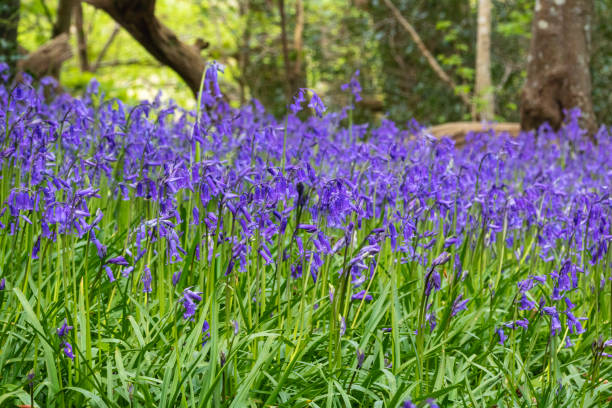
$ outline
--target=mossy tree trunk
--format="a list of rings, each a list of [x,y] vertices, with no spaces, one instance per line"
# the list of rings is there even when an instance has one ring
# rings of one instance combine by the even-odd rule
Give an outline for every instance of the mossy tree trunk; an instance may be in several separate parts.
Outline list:
[[[528,57],[527,78],[521,97],[521,125],[524,130],[534,129],[547,121],[555,130],[560,127],[564,119],[564,111],[578,107],[582,113],[581,124],[592,136],[597,128],[591,100],[591,79],[589,70],[590,60],[590,30],[593,8],[592,0],[537,0],[535,4],[530,52]]]

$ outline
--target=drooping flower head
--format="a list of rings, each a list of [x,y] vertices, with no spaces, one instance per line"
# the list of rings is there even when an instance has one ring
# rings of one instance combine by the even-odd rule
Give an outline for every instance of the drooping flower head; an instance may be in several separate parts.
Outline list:
[[[201,296],[202,292],[194,292],[189,289],[191,288],[186,288],[183,292],[183,297],[180,301],[182,304],[185,310],[182,317],[186,320],[188,319],[192,319],[195,314],[197,308],[197,304],[202,300]]]
[[[360,71],[356,70],[351,79],[348,83],[341,85],[341,89],[345,92],[349,88],[356,102],[362,101],[361,93],[362,89],[360,84],[358,80],[358,76],[360,75]]]
[[[62,338],[68,335],[69,331],[73,330],[73,326],[69,326],[67,323],[67,321],[65,318],[64,322],[61,327],[56,329],[56,334],[57,332],[58,337]]]

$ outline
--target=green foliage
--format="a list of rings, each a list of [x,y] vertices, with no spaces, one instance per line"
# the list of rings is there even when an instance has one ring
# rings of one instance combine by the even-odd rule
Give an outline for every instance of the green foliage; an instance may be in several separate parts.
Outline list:
[[[470,119],[469,109],[457,96],[458,91],[469,95],[473,92],[477,2],[446,0],[427,2],[416,0],[393,0],[402,13],[414,26],[431,52],[458,85],[459,90],[452,90],[437,77],[409,36],[396,22],[383,2],[379,0],[362,1],[304,0],[305,16],[300,84],[317,90],[334,109],[350,102],[339,89],[358,68],[366,100],[355,110],[355,121],[368,121],[381,117],[374,107],[376,101],[384,102],[383,110],[389,118],[402,121],[415,118],[425,123]],[[276,1],[265,0],[241,0],[235,3],[216,0],[181,1],[159,0],[156,7],[159,19],[176,32],[181,40],[191,44],[199,37],[211,44],[202,54],[206,60],[216,59],[227,67],[224,89],[235,106],[256,97],[274,114],[279,116],[285,113],[288,100],[296,90],[288,87],[280,37],[280,19]],[[534,0],[497,0],[493,2],[492,70],[497,118],[501,120],[518,121],[520,92],[524,82]],[[185,106],[195,106],[191,92],[173,71],[162,66],[122,29],[109,48],[94,75],[101,83],[106,93],[133,103],[154,97],[158,90]],[[596,0],[593,26],[592,73],[594,109],[600,121],[605,121],[612,113],[612,100],[608,91],[612,76],[612,34],[609,23],[612,13],[609,1]],[[55,16],[56,1],[22,0],[19,43],[30,51],[48,41]],[[87,49],[90,61],[95,62],[114,28],[114,22],[102,12],[84,4]],[[79,94],[90,74],[80,73],[76,57],[65,63],[61,78],[68,91]],[[293,49],[293,32],[296,22],[295,0],[285,0],[290,63],[295,64],[298,59],[297,51]]]

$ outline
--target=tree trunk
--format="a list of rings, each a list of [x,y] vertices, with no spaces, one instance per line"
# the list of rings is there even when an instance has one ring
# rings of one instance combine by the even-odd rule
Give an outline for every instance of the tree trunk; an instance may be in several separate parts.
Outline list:
[[[284,5],[284,0],[278,0],[278,5],[280,17],[281,33],[281,41],[286,83],[285,90],[286,96],[288,101],[292,93],[296,92],[298,90],[293,88],[292,79],[292,75],[289,56],[287,35],[286,24],[286,17]]]
[[[246,22],[242,36],[238,51],[238,66],[240,74],[237,78],[239,84],[240,96],[240,104],[242,105],[246,102],[247,82],[247,73],[250,63],[250,46],[252,14],[250,10],[251,5],[249,0],[241,0],[239,3],[239,13],[241,20],[246,18]]]
[[[59,0],[58,2],[57,17],[52,29],[52,39],[65,35],[69,38],[70,33],[71,21],[75,0]],[[54,62],[49,65],[52,68],[47,72],[45,72],[46,75],[50,75],[59,80],[61,68],[61,62],[59,65]]]
[[[84,0],[90,4],[106,12],[118,23],[156,59],[161,63],[173,69],[185,82],[197,97],[201,79],[205,69],[205,64],[195,47],[181,42],[173,32],[156,18],[154,13],[155,7],[155,0]]]
[[[591,82],[589,68],[590,60],[589,43],[590,35],[589,31],[593,9],[592,0],[538,0],[536,4],[532,27],[532,36],[527,71],[527,80],[522,92],[521,101],[521,125],[524,130],[534,129],[546,121],[555,129],[559,128],[563,122],[565,109],[580,108],[582,113],[581,126],[592,135],[597,129],[591,99]]]
[[[78,49],[78,53],[81,71],[84,72],[90,70],[87,51],[87,45],[86,38],[83,26],[83,11],[81,2],[77,1],[74,5],[74,13],[76,32]]]
[[[303,36],[305,21],[305,14],[303,0],[296,0],[296,24],[294,29],[293,44],[295,55],[295,61],[292,72],[292,74],[295,88],[306,87],[306,79],[304,75],[303,60]]]
[[[16,69],[18,56],[18,42],[17,38],[19,18],[20,0],[3,0],[0,6],[0,63],[4,63],[8,64],[11,75],[14,75]]]
[[[482,120],[492,120],[494,117],[494,98],[491,77],[490,45],[491,39],[491,0],[479,0],[478,5],[478,20],[476,58],[476,73],[475,90],[473,106],[473,117],[477,117]]]
[[[73,10],[73,0],[59,0],[58,5],[57,13],[57,17],[54,25],[52,31],[52,39],[64,33],[70,33],[71,17]]]

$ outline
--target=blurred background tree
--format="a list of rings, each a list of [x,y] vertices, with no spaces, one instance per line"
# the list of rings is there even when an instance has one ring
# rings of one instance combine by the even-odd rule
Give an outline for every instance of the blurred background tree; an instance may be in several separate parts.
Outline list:
[[[298,87],[309,87],[318,92],[332,109],[338,109],[350,102],[349,95],[339,89],[359,69],[364,99],[357,104],[356,118],[360,121],[373,121],[385,117],[401,122],[414,118],[426,124],[473,119],[472,108],[463,100],[474,95],[478,5],[478,0],[390,0],[401,15],[416,31],[435,60],[455,85],[454,89],[440,79],[411,37],[383,0],[159,0],[155,3],[155,17],[177,35],[179,41],[194,47],[204,61],[216,60],[227,66],[222,79],[224,92],[232,104],[238,105],[255,97],[275,115],[284,115],[288,100]],[[64,4],[73,3],[69,34],[75,56],[61,64],[61,85],[74,95],[82,92],[91,78],[96,77],[108,96],[119,97],[131,103],[155,97],[158,91],[188,108],[195,105],[192,93],[180,76],[149,53],[106,13],[79,0],[21,0],[18,43],[26,50],[35,50],[50,40],[56,32]],[[521,90],[525,82],[534,0],[491,0],[491,74],[495,120],[518,121]],[[612,29],[608,22],[612,17],[612,5],[609,0],[595,0],[591,65],[593,89],[593,108],[600,122],[605,122],[612,112],[612,98],[608,89],[612,79]]]

